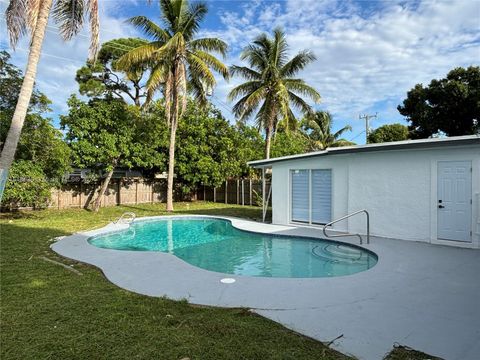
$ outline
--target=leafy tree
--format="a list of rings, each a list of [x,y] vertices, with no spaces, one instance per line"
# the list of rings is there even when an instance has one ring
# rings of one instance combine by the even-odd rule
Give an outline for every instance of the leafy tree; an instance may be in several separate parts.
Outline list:
[[[301,127],[302,130],[307,137],[310,143],[310,150],[323,150],[329,147],[348,146],[356,144],[341,138],[342,134],[352,129],[350,125],[347,125],[333,134],[331,130],[333,123],[332,115],[326,111],[316,111],[315,113],[308,115],[302,120]]]
[[[31,38],[27,66],[10,127],[0,156],[0,201],[2,197],[9,169],[14,159],[17,146],[34,89],[34,83],[44,37],[50,11],[52,7],[53,0],[26,1],[22,0],[10,0],[9,5],[6,10],[5,17],[11,45],[14,49],[20,37],[30,32]],[[53,8],[53,16],[60,29],[60,34],[65,40],[69,40],[81,30],[85,18],[84,13],[88,14],[91,31],[91,37],[90,56],[95,59],[98,47],[99,30],[98,7],[98,0],[55,0]]]
[[[247,81],[236,87],[228,94],[231,101],[240,98],[233,108],[234,114],[242,121],[246,120],[256,113],[255,117],[258,128],[265,131],[265,157],[270,158],[271,139],[275,132],[280,122],[284,123],[284,128],[288,129],[292,126],[295,126],[296,120],[292,110],[292,106],[306,114],[312,112],[311,108],[302,97],[307,97],[316,102],[320,102],[320,96],[318,92],[307,84],[301,79],[293,77],[316,58],[311,51],[301,51],[288,61],[288,46],[283,31],[275,29],[272,39],[265,34],[260,35],[249,45],[244,49],[241,55],[241,60],[247,61],[250,67],[242,66],[231,66],[231,75],[238,75]]]
[[[14,209],[20,207],[32,207],[36,209],[47,207],[51,196],[50,190],[51,186],[39,164],[33,161],[27,160],[16,160],[12,166],[10,176],[6,184],[5,192],[2,201],[2,206],[7,206]]]
[[[69,109],[69,114],[60,117],[62,129],[66,130],[66,140],[73,152],[74,163],[78,166],[84,168],[95,168],[106,173],[105,177],[93,205],[93,210],[98,211],[102,197],[106,190],[116,166],[132,167],[131,159],[132,143],[135,136],[135,128],[132,113],[124,102],[120,100],[93,100],[87,103],[81,101],[73,95],[68,101]]]
[[[282,130],[281,132],[277,132],[272,142],[272,146],[271,151],[273,157],[278,157],[298,154],[307,153],[310,149],[310,143],[307,137],[304,136],[301,132],[295,131],[286,132]]]
[[[142,82],[145,73],[149,68],[146,66],[131,67],[127,71],[123,71],[117,67],[117,63],[118,59],[132,49],[147,44],[146,40],[134,38],[123,38],[116,39],[103,43],[99,52],[96,61],[87,61],[86,65],[78,70],[76,76],[76,80],[79,84],[79,90],[80,94],[92,97],[103,98],[105,97],[110,98],[115,97],[133,101],[135,105],[140,106],[142,99],[146,97],[144,84]]]
[[[384,125],[376,129],[369,133],[368,138],[368,143],[378,143],[398,141],[407,140],[409,139],[409,134],[408,127],[398,123],[390,124]]]
[[[175,144],[177,127],[187,106],[187,93],[191,94],[201,104],[205,104],[207,92],[211,91],[217,83],[211,69],[221,74],[224,78],[228,78],[228,70],[226,66],[209,52],[217,52],[225,57],[227,46],[223,41],[216,38],[195,38],[201,23],[207,12],[207,6],[200,2],[189,5],[188,0],[160,0],[162,27],[143,16],[131,17],[130,22],[145,33],[152,41],[145,45],[137,47],[120,58],[117,64],[119,68],[128,70],[146,64],[150,64],[152,69],[147,84],[147,102],[151,99],[155,91],[163,88],[166,117],[170,132],[167,189],[167,211],[173,211],[173,180],[175,160]]]
[[[186,111],[179,124],[177,135],[176,150],[177,155],[175,173],[184,193],[188,193],[201,185],[218,186],[229,177],[237,177],[246,173],[246,163],[255,152],[254,146],[258,145],[257,138],[248,138],[246,129],[239,131],[225,120],[219,110],[210,105],[203,109],[199,109],[194,102],[190,100]],[[254,135],[259,133],[253,128]]]
[[[409,123],[410,137],[415,138],[426,138],[441,132],[449,136],[455,136],[473,134],[479,132],[480,106],[480,66],[471,66],[467,68],[456,68],[449,72],[446,78],[431,81],[428,87],[418,84],[407,93],[407,98],[397,108],[402,115],[406,117]]]
[[[41,113],[49,111],[50,100],[43,94],[38,89],[34,88],[24,126],[19,141],[15,155],[15,160],[30,160],[39,166],[51,182],[58,183],[70,166],[70,159],[69,148],[63,141],[61,133],[52,126],[50,119],[43,118]],[[23,79],[21,71],[9,62],[10,57],[7,52],[2,51],[0,54],[0,147],[3,145],[10,127],[12,117],[17,101]]]

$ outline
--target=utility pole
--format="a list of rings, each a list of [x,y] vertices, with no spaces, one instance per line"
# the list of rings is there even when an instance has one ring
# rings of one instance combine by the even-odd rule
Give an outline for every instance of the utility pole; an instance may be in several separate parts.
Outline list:
[[[366,144],[368,144],[369,126],[369,120],[373,118],[377,119],[377,113],[378,115],[377,111],[374,115],[365,114],[363,115],[359,115],[359,119],[361,120],[365,120],[365,126],[366,140]]]

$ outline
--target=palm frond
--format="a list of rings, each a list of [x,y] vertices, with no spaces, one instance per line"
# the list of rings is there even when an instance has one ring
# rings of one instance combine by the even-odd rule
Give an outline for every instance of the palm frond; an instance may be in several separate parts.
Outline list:
[[[224,57],[227,55],[228,45],[223,41],[219,39],[215,38],[199,38],[201,39],[196,39],[189,42],[189,49],[193,51],[197,50],[210,51],[216,52],[220,54]]]
[[[295,56],[282,67],[280,71],[281,75],[285,77],[290,77],[294,75],[305,68],[308,64],[316,60],[315,55],[311,51],[305,50],[299,53]]]
[[[142,31],[146,35],[153,38],[158,41],[167,42],[171,37],[169,33],[150,20],[144,16],[136,16],[126,20],[131,24]]]
[[[228,95],[228,100],[231,101],[241,96],[243,97],[244,96],[252,93],[256,91],[260,87],[262,86],[262,82],[257,80],[252,81],[246,82],[237,86],[230,91]]]
[[[210,70],[208,65],[200,58],[193,53],[189,53],[187,57],[190,72],[192,77],[201,79],[209,86],[215,86],[216,82],[215,78],[213,74]]]
[[[288,93],[290,100],[294,107],[301,111],[302,113],[307,114],[311,113],[313,111],[312,110],[311,106],[306,103],[306,101],[299,96],[294,93],[290,91],[288,91]]]
[[[262,76],[260,73],[254,70],[244,66],[238,66],[234,65],[230,67],[230,72],[232,76],[237,75],[241,76],[242,77],[247,80],[260,80]]]
[[[302,95],[307,96],[312,99],[315,103],[319,103],[321,99],[321,97],[319,93],[312,87],[306,84],[303,80],[299,79],[284,79],[283,82],[287,89],[294,92]]]
[[[229,68],[214,56],[206,52],[200,50],[196,50],[193,54],[202,60],[211,68],[218,73],[221,74],[224,79],[228,80],[229,78]]]
[[[57,0],[52,11],[54,20],[59,26],[59,30],[60,34],[64,40],[69,40],[80,31],[82,27],[84,22],[85,6],[85,0]]]
[[[151,42],[131,50],[118,59],[116,66],[119,69],[127,69],[131,67],[139,64],[156,60],[160,59],[160,57],[165,51],[164,47],[164,43],[158,42]]]
[[[26,13],[27,12],[26,7],[27,0],[11,0],[6,10],[5,15],[7,28],[9,35],[10,42],[11,46],[15,49],[16,44],[21,36],[25,35],[27,30]]]
[[[200,23],[204,18],[207,12],[208,12],[208,8],[206,4],[201,2],[197,2],[190,5],[189,9],[184,15],[183,21],[179,25],[179,29],[183,32],[186,39],[190,40],[194,34],[198,32]]]
[[[347,131],[352,131],[352,127],[350,125],[346,125],[346,126],[342,128],[333,134],[333,136],[335,139],[339,139],[342,134]]]
[[[284,32],[281,29],[277,28],[274,31],[274,37],[272,42],[271,40],[270,58],[275,66],[275,67],[280,68],[284,65],[287,58],[287,53],[288,47],[286,41]]]

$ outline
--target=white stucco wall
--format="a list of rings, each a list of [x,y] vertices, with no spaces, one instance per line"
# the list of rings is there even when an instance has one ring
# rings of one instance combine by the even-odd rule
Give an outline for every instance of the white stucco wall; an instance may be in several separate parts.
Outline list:
[[[365,208],[371,213],[371,234],[378,236],[436,243],[443,243],[437,240],[437,161],[448,160],[472,160],[472,195],[473,199],[472,212],[472,244],[466,246],[480,247],[480,148],[477,144],[468,146],[449,146],[431,149],[398,150],[332,155],[284,161],[272,164],[273,183],[272,198],[274,224],[290,224],[290,169],[332,169],[332,220],[354,211]],[[365,233],[365,221],[361,215],[335,225],[336,230]]]

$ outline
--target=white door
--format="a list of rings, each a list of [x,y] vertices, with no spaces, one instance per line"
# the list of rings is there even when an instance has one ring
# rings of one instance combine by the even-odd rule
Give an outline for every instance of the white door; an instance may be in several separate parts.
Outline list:
[[[472,185],[471,186],[472,176],[471,169],[472,165],[470,161],[442,161],[438,163],[438,175],[437,180],[438,184],[437,211],[437,235],[438,239],[466,242],[471,242]]]

